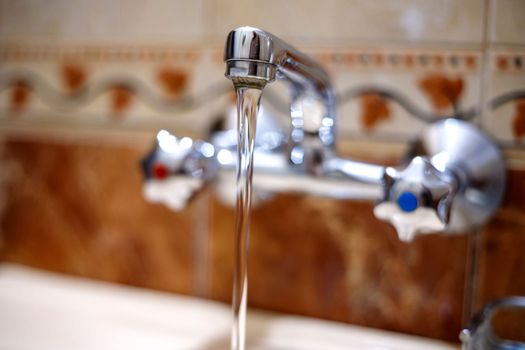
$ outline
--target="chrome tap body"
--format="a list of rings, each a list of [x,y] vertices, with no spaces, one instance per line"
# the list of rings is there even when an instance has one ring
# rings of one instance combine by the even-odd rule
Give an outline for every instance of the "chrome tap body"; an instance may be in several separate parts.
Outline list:
[[[287,80],[291,87],[291,97],[290,112],[292,128],[290,136],[290,161],[297,166],[302,166],[310,173],[315,173],[318,159],[332,150],[335,142],[335,123],[336,115],[335,94],[329,76],[319,64],[303,53],[268,32],[253,27],[241,27],[229,33],[226,42],[224,58],[226,65],[225,76],[232,80],[234,84],[263,88],[268,83],[281,78]]]

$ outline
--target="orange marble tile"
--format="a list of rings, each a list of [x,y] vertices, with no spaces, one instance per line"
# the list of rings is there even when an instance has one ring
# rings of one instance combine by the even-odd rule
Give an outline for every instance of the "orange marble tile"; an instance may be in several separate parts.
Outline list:
[[[69,145],[21,141],[11,141],[4,144],[2,160],[3,185],[6,195],[1,223],[1,234],[0,259],[51,270],[110,281],[183,293],[192,293],[192,215],[173,213],[161,206],[146,203],[142,196],[139,160],[146,150],[125,149],[112,147]]]
[[[346,202],[293,195],[281,195],[253,211],[249,268],[249,304],[256,307],[311,316],[456,341],[461,323],[466,257],[466,236],[447,237],[434,235],[420,238],[410,244],[401,243],[391,228],[373,217],[371,203]],[[210,296],[216,300],[230,301],[233,255],[233,210],[215,202],[212,217],[212,235]]]
[[[501,208],[496,215],[481,232],[479,263],[477,267],[478,275],[478,284],[476,290],[476,308],[479,309],[490,300],[513,295],[525,295],[525,171],[508,171],[506,194]],[[499,322],[499,328],[506,328],[501,326],[503,322],[507,327],[506,332],[510,334],[516,334],[520,332],[525,338],[523,326],[515,322],[506,322],[504,317]],[[508,321],[513,318],[507,318]]]

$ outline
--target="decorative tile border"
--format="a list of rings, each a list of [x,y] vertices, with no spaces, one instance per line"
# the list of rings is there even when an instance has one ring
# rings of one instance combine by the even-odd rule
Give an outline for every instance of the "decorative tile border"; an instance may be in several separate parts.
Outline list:
[[[510,72],[508,73],[517,72],[525,72],[525,52],[507,53],[499,53],[496,58],[493,62],[495,66],[493,69],[495,69],[500,72]]]
[[[152,46],[146,47],[9,45],[0,47],[0,110],[4,111],[0,120],[0,127],[23,121],[38,128],[39,120],[81,128],[88,127],[149,130],[163,126],[177,130],[190,128],[194,131],[203,131],[213,122],[210,118],[225,112],[231,102],[231,85],[223,77],[222,48],[207,49]],[[331,50],[325,49],[307,50],[328,69],[334,78],[340,106],[339,128],[342,134],[375,139],[405,140],[416,133],[423,124],[445,117],[453,117],[470,120],[478,117],[482,52],[478,50],[399,48],[393,49],[354,48]],[[525,83],[519,79],[509,89],[492,89],[488,104],[491,110],[501,110],[502,106],[515,103],[519,116],[506,123],[512,125],[514,142],[509,142],[508,134],[490,131],[496,125],[485,117],[482,124],[508,147],[521,146],[525,134],[522,100],[525,96]],[[511,72],[514,78],[525,73],[524,63],[525,51],[514,50],[493,52],[490,63],[492,83]],[[283,98],[269,91],[266,100],[287,113]]]
[[[328,52],[317,54],[318,59],[322,62],[331,65],[344,69],[372,69],[376,68],[400,70],[434,70],[451,69],[472,72],[478,69],[480,60],[478,51],[444,51],[411,49],[401,50],[348,50],[337,52]]]
[[[198,61],[202,52],[199,48],[164,47],[160,46],[137,47],[131,46],[104,46],[100,45],[86,46],[51,46],[33,45],[29,46],[15,45],[0,46],[0,60],[5,62],[13,61],[17,62],[24,61],[34,62],[35,61],[47,61],[80,60],[94,62],[106,62],[110,61],[125,62],[135,61],[144,62],[181,62],[186,64]]]

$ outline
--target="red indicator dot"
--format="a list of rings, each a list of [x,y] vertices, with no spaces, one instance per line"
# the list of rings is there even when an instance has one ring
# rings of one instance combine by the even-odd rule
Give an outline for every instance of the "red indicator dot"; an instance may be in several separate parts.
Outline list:
[[[156,179],[163,180],[168,176],[168,171],[167,167],[163,164],[162,163],[158,163],[153,166],[153,172],[152,170],[153,175]]]

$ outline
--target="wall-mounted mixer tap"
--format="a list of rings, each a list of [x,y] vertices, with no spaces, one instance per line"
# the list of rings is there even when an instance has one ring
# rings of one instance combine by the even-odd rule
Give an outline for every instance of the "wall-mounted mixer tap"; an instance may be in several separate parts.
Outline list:
[[[238,85],[262,88],[276,79],[286,79],[291,87],[291,129],[287,134],[277,127],[266,129],[256,137],[253,186],[255,194],[262,198],[269,194],[284,192],[300,192],[343,199],[369,199],[378,201],[373,213],[378,219],[389,221],[396,229],[401,240],[409,241],[417,234],[433,232],[460,232],[483,224],[497,209],[502,198],[505,180],[505,166],[498,148],[485,134],[469,123],[454,119],[440,120],[428,126],[413,143],[405,162],[395,168],[355,161],[338,156],[335,151],[335,95],[328,75],[316,62],[267,32],[252,27],[242,27],[231,32],[228,36],[225,50],[226,76]],[[224,130],[213,135],[208,142],[179,139],[164,131],[159,134],[155,148],[145,161],[146,186],[149,198],[158,201],[183,203],[206,182],[212,182],[220,196],[232,204],[235,194],[236,138],[231,136],[232,131]],[[151,190],[152,186],[173,178],[183,179],[189,189],[180,200],[169,199],[170,195],[179,195],[168,190]],[[164,164],[170,176],[158,177],[159,162]],[[262,111],[258,117],[258,124],[262,125],[272,117]],[[265,144],[264,139],[273,141]]]

